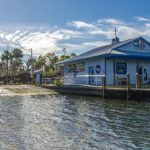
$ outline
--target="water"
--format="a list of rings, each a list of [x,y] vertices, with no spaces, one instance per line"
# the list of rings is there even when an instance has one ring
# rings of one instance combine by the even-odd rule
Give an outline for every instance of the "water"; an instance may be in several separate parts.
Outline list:
[[[0,149],[5,150],[67,150],[131,150],[135,149],[140,150],[150,150],[150,103],[130,101],[130,102],[123,101],[107,100],[103,100],[99,98],[95,97],[83,97],[75,96],[55,95],[50,96],[31,96],[9,97],[0,97]]]

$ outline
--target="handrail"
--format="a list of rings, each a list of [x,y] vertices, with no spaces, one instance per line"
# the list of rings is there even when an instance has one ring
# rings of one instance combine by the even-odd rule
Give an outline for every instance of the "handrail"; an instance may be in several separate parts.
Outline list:
[[[106,75],[66,75],[63,77],[90,77],[88,76],[93,77],[106,77]]]
[[[68,84],[77,85],[85,85],[83,84],[87,85],[91,84],[92,85],[98,86],[102,85],[102,78],[106,77],[106,75],[66,75],[62,78],[64,78],[65,85],[66,84],[70,85]]]

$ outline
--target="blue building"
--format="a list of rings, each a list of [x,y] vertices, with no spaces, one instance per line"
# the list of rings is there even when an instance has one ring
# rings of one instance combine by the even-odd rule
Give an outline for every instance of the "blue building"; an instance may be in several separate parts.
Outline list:
[[[69,85],[83,84],[92,85],[101,85],[101,79],[100,81],[101,76],[106,76],[106,81],[107,85],[115,85],[116,83],[116,76],[123,81],[126,77],[127,73],[131,74],[130,75],[130,80],[131,84],[136,84],[136,74],[138,73],[140,77],[141,83],[146,84],[150,82],[150,44],[147,40],[142,37],[135,38],[123,41],[120,41],[118,37],[117,36],[112,40],[111,44],[93,49],[75,57],[68,59],[58,63],[56,64],[63,64],[64,66],[64,84]]]
[[[40,70],[36,70],[32,73],[34,74],[34,79],[36,84],[42,84],[42,73],[43,73],[42,69],[38,69]]]

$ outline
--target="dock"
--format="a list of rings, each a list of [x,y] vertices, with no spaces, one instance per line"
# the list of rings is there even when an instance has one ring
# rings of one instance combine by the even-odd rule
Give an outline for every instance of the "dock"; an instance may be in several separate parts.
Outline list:
[[[125,88],[107,87],[104,90],[102,86],[97,86],[79,85],[64,85],[60,86],[50,85],[42,85],[43,88],[45,88],[53,90],[59,93],[67,94],[82,95],[93,96],[97,96],[102,97],[106,99],[116,99],[133,100],[142,100],[140,101],[146,100],[150,98],[150,88],[131,88],[129,89]]]

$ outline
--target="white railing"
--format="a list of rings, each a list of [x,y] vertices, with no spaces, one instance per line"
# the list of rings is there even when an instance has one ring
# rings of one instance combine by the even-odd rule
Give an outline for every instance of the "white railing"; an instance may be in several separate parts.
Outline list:
[[[81,75],[71,76],[67,75],[69,76],[64,76],[64,84],[67,85],[90,85],[101,86],[102,84],[102,78],[106,76],[104,75]]]

